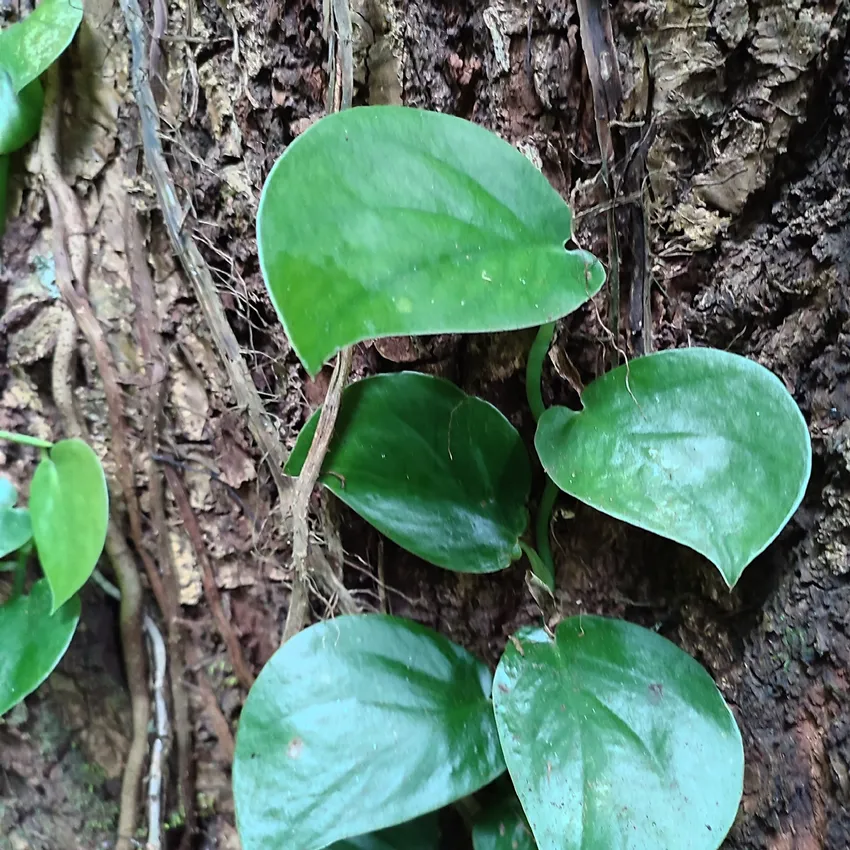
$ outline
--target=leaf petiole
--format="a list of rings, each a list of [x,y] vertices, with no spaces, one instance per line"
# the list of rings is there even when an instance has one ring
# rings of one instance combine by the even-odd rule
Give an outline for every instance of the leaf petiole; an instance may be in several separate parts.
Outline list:
[[[11,596],[11,600],[15,600],[21,596],[23,592],[25,584],[27,566],[32,547],[31,543],[27,543],[18,550],[16,557],[16,562],[14,569],[13,586]]]
[[[529,406],[536,423],[544,412],[545,408],[542,396],[542,371],[545,358],[554,337],[556,322],[550,322],[540,326],[528,356],[526,371],[526,393]]]
[[[546,588],[550,593],[554,593],[555,583],[554,569],[551,563],[551,556],[549,564],[544,561],[533,547],[521,540],[520,539],[519,545],[531,565],[531,569],[533,574]]]
[[[52,448],[54,444],[48,441],[26,435],[0,430],[0,440],[5,440],[19,444],[32,446],[48,450]]]
[[[549,590],[554,593],[555,582],[554,578],[555,572],[549,539],[549,528],[552,512],[559,490],[552,480],[547,476],[536,519],[536,535],[537,551],[524,547],[525,553],[532,565],[532,571]],[[542,370],[545,359],[554,337],[556,323],[550,322],[540,326],[529,353],[526,370],[526,393],[530,409],[537,422],[545,410],[542,394]]]
[[[552,577],[552,583],[550,588],[554,593],[554,578],[555,570],[549,536],[549,530],[553,509],[559,493],[559,488],[547,475],[546,482],[537,513],[535,531],[536,535],[537,551],[542,562]]]

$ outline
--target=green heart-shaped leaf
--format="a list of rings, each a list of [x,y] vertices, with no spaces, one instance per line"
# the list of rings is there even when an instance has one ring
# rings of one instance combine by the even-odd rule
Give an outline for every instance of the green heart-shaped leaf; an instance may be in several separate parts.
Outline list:
[[[658,850],[662,848],[717,850],[734,821],[743,789],[743,750],[740,734],[731,713],[708,674],[696,661],[656,633],[623,621],[581,615],[561,622],[554,641],[541,629],[525,630],[509,643],[494,677],[494,704],[505,760],[540,850]]]
[[[457,117],[403,107],[377,106],[350,109],[323,118],[295,140],[276,163],[263,189],[257,220],[258,249],[262,271],[272,300],[296,353],[310,374],[317,373],[326,359],[343,347],[370,338],[397,335],[508,330],[538,325],[568,314],[595,294],[604,282],[604,269],[590,253],[564,249],[572,234],[572,213],[556,191],[523,155],[493,133]]]
[[[0,31],[0,66],[11,75],[15,92],[20,92],[43,73],[56,61],[70,44],[83,18],[83,0],[41,0],[34,10],[22,20]]]
[[[600,511],[693,548],[713,561],[730,587],[735,585],[747,565],[773,541],[801,503],[811,471],[811,446],[807,426],[792,397],[772,372],[745,358],[710,348],[667,351],[639,358],[596,379],[582,394],[583,410],[578,413],[562,407],[548,409],[539,420],[535,446],[545,470],[561,489]]]
[[[53,594],[53,612],[76,593],[90,576],[103,550],[108,522],[108,493],[104,472],[94,451],[83,441],[72,439],[58,442],[40,462],[31,481],[29,506],[34,537],[40,562]]]
[[[78,597],[73,597],[51,616],[51,592],[46,580],[41,580],[34,585],[29,596],[21,596],[0,606],[0,716],[39,687],[62,658],[74,634],[80,615],[80,602]]]
[[[17,494],[15,487],[6,478],[0,478],[0,560],[24,546],[32,538],[32,532],[29,512],[22,508],[16,508]]]
[[[499,411],[483,400],[469,396],[448,381],[423,374],[408,372],[370,377],[345,388],[333,440],[323,466],[322,483],[390,539],[430,563],[456,571],[482,573],[504,569],[519,556],[518,541],[527,524],[526,504],[531,476],[528,455],[518,432]],[[318,422],[318,411],[302,430],[285,470],[289,475],[299,475]]]
[[[318,850],[336,841],[390,827],[437,809],[478,790],[504,771],[490,697],[491,677],[487,668],[463,649],[422,625],[386,615],[344,616],[312,626],[287,641],[268,662],[250,691],[240,718],[233,772],[233,785],[239,831],[244,850]]]
[[[328,850],[440,850],[440,835],[438,819],[434,812],[417,819],[388,829],[333,843]]]
[[[21,148],[37,135],[39,130],[43,105],[43,92],[40,82],[36,80],[29,84],[19,93],[15,93],[10,75],[0,67],[0,155],[9,154]]]
[[[537,846],[521,807],[520,803],[515,794],[493,799],[475,819],[472,832],[473,850],[537,850]]]

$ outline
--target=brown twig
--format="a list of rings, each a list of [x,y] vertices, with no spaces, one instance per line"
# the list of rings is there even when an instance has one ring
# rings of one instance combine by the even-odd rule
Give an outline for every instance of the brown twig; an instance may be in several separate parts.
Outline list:
[[[146,668],[141,625],[141,611],[142,591],[137,568],[125,537],[114,520],[110,520],[105,549],[112,565],[121,593],[119,618],[122,644],[131,701],[133,730],[131,745],[127,755],[123,774],[116,845],[114,850],[131,850],[135,837],[138,818],[139,790],[143,776],[145,759],[148,751],[148,726],[150,719],[150,704],[146,686]]]
[[[606,215],[609,256],[608,280],[609,294],[609,325],[615,336],[619,336],[620,256],[614,206],[619,191],[615,166],[616,159],[613,139],[611,133],[611,123],[618,119],[623,97],[617,54],[613,39],[610,11],[607,0],[577,0],[583,54],[592,90],[597,137],[601,153],[601,170],[610,206]]]
[[[307,618],[308,568],[307,560],[309,543],[309,531],[308,522],[310,498],[317,481],[333,432],[341,401],[341,395],[351,367],[352,357],[352,347],[347,347],[339,353],[309,452],[296,483],[293,508],[292,566],[294,574],[290,606],[283,631],[282,642],[286,641],[304,627]]]
[[[624,191],[631,196],[637,196],[629,203],[625,217],[630,238],[631,270],[629,317],[629,327],[633,348],[638,355],[648,354],[653,350],[652,330],[649,234],[650,219],[646,205],[647,163],[648,153],[656,134],[656,125],[648,119],[645,131],[628,130],[631,137],[637,136],[631,146],[624,174]],[[647,114],[651,108],[652,99],[647,95],[645,110]]]
[[[379,609],[386,614],[391,613],[386,587],[385,578],[384,555],[384,542],[382,537],[378,537],[377,565],[377,574]]]
[[[112,435],[111,451],[114,456],[117,479],[127,512],[134,545],[145,566],[147,576],[161,611],[168,612],[168,602],[160,576],[145,548],[139,503],[136,495],[132,461],[129,453],[123,411],[123,396],[112,354],[102,329],[90,304],[85,286],[89,266],[80,259],[74,262],[75,254],[79,255],[79,234],[85,235],[82,212],[77,197],[64,180],[59,169],[56,148],[46,143],[42,151],[42,169],[48,186],[48,200],[55,227],[67,234],[69,250],[56,253],[57,285],[62,299],[69,306],[78,326],[91,347],[104,388],[108,418]],[[77,265],[81,276],[77,276]]]
[[[62,323],[54,355],[52,379],[54,397],[68,435],[87,440],[86,430],[76,413],[72,391],[72,371],[78,324],[84,334],[102,338],[100,327],[89,307],[87,312],[81,305],[89,305],[85,293],[89,270],[89,253],[87,235],[81,208],[77,197],[62,175],[59,163],[60,90],[58,62],[47,71],[43,115],[39,146],[53,228],[53,244],[57,283],[64,300],[70,309]],[[134,560],[124,537],[114,519],[110,519],[105,546],[121,590],[120,621],[123,654],[127,671],[133,718],[133,736],[123,775],[116,850],[130,850],[138,818],[138,797],[146,752],[150,708],[147,690],[141,616],[141,585]],[[119,434],[113,433],[112,447],[119,470],[124,457],[115,445],[121,433],[119,424]],[[101,372],[105,386],[109,377]]]
[[[161,464],[167,464],[182,471],[202,474],[221,486],[242,512],[250,521],[255,532],[259,531],[258,523],[256,515],[248,506],[239,494],[237,489],[222,479],[221,475],[201,462],[182,460],[175,456],[158,452],[151,454],[151,460]]]
[[[345,558],[345,554],[339,530],[339,508],[336,496],[330,490],[326,490],[321,493],[320,522],[321,536],[328,554],[328,560],[337,576],[342,579]]]
[[[209,560],[201,531],[182,480],[174,468],[165,465],[164,470],[168,485],[174,495],[183,524],[191,542],[201,569],[205,598],[209,605],[221,636],[225,643],[235,675],[246,689],[250,689],[255,677],[242,652],[241,646],[224,612],[218,589]]]
[[[146,430],[148,488],[152,523],[156,532],[157,552],[169,609],[162,612],[165,617],[170,661],[169,670],[174,719],[174,734],[177,752],[177,781],[180,806],[184,814],[185,828],[180,848],[188,848],[196,830],[196,814],[191,755],[191,728],[188,696],[184,685],[185,661],[179,619],[180,611],[179,588],[172,560],[161,474],[154,456],[163,416],[167,385],[167,360],[158,327],[154,286],[142,247],[142,234],[135,211],[128,197],[124,206],[124,245],[132,291],[135,304],[139,339],[146,368],[150,373],[147,408],[149,413]]]
[[[241,355],[239,345],[229,324],[210,271],[192,237],[183,230],[183,213],[159,138],[159,116],[151,90],[146,66],[144,22],[138,0],[120,0],[132,49],[131,84],[139,110],[145,159],[156,189],[160,206],[172,245],[193,287],[195,295],[226,371],[238,405],[245,410],[249,427],[262,452],[268,460],[269,469],[277,487],[282,511],[286,515],[290,508],[291,482],[283,472],[287,454],[280,440],[269,422],[261,400]]]
[[[168,25],[168,9],[165,0],[152,0],[154,22],[151,31],[148,65],[151,78],[160,88],[164,92],[166,88],[163,75],[159,72],[162,58],[161,42],[167,31]]]
[[[351,108],[353,98],[353,80],[354,72],[352,38],[352,25],[349,4],[349,0],[332,0],[332,7],[335,26],[334,28],[338,38],[338,53],[339,59],[338,66],[341,72],[340,77],[339,102],[335,107],[336,111]]]
[[[232,763],[235,751],[235,742],[230,726],[220,707],[214,691],[209,679],[203,668],[206,662],[202,659],[197,648],[191,648],[189,660],[191,665],[196,670],[197,687],[204,704],[204,710],[208,716],[209,722],[228,763]]]
[[[289,608],[282,636],[283,643],[305,626],[309,612],[308,596],[309,580],[307,557],[309,545],[309,503],[331,440],[341,401],[341,396],[351,369],[353,349],[347,346],[339,353],[309,452],[297,480],[293,501],[293,529],[292,552],[293,582]],[[337,32],[337,61],[333,64],[338,75],[341,69],[339,96],[334,93],[333,106],[335,111],[350,107],[353,95],[353,66],[351,34],[352,30],[348,0],[330,0],[324,4],[324,32]],[[356,604],[332,569],[328,576],[322,570],[321,577],[344,591],[356,608]],[[325,558],[319,562],[328,563]]]
[[[170,729],[165,692],[165,681],[167,666],[167,655],[165,643],[158,627],[151,617],[145,615],[143,624],[149,640],[154,701],[154,734],[148,778],[148,839],[145,850],[162,850],[162,830],[164,819],[164,809],[163,804]]]
[[[158,194],[160,206],[173,247],[190,280],[219,354],[223,362],[238,405],[246,411],[249,428],[268,461],[270,471],[278,489],[281,507],[285,515],[291,510],[296,523],[291,481],[283,474],[286,452],[269,422],[261,401],[240,352],[239,345],[228,323],[211,274],[191,235],[183,231],[183,214],[163,151],[159,135],[159,117],[145,66],[145,41],[144,24],[138,0],[120,0],[132,49],[131,82],[139,110],[145,158]],[[288,620],[293,624],[307,622],[306,513],[305,507],[304,522],[299,533],[299,550],[305,554],[296,573]],[[340,597],[341,607],[357,608],[356,603],[336,576],[319,568],[315,578]],[[338,28],[345,32],[351,32],[348,4],[335,0],[334,5]],[[353,80],[343,75],[344,90],[341,94],[342,103],[350,103]],[[351,38],[340,42],[340,50],[352,52]],[[345,69],[351,65],[351,56],[342,55],[342,63]],[[309,504],[309,493],[301,498],[301,505]]]

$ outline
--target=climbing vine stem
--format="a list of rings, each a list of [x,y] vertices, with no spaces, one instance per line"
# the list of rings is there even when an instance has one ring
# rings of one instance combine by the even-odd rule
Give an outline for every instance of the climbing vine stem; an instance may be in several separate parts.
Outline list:
[[[529,353],[526,370],[526,391],[528,403],[535,421],[539,420],[545,409],[542,394],[542,374],[543,364],[554,336],[555,328],[555,323],[551,322],[540,326]]]
[[[554,591],[554,576],[555,572],[549,539],[549,527],[554,506],[559,490],[548,476],[538,509],[536,523],[536,551],[525,545],[522,548],[531,563],[533,572],[546,586],[550,591]],[[555,323],[551,322],[540,326],[529,353],[526,370],[526,392],[529,406],[536,423],[545,410],[542,394],[542,375],[543,365],[555,333]]]

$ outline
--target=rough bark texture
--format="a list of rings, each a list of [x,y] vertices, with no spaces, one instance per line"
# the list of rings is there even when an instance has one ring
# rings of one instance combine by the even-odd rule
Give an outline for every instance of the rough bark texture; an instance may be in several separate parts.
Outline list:
[[[712,567],[695,555],[563,500],[554,525],[561,615],[583,611],[619,615],[660,630],[703,663],[715,677],[744,731],[747,765],[744,802],[725,846],[737,850],[842,850],[850,846],[850,188],[850,47],[847,3],[834,0],[618,0],[611,11],[625,98],[622,122],[656,133],[647,160],[652,339],[655,349],[706,343],[753,357],[782,377],[810,422],[815,454],[813,477],[801,511],[730,595]],[[74,81],[66,160],[91,226],[93,301],[127,383],[130,425],[141,442],[146,417],[136,384],[141,366],[118,212],[128,190],[149,222],[146,248],[157,291],[157,322],[169,349],[168,428],[162,451],[178,456],[230,617],[256,672],[270,655],[286,614],[288,541],[276,521],[274,489],[237,411],[199,314],[171,255],[149,183],[137,175],[137,116],[127,85],[127,44],[116,6],[102,0],[86,4],[87,23],[67,64]],[[190,39],[166,42],[162,113],[170,129],[165,140],[191,231],[201,244],[259,390],[288,445],[323,395],[329,374],[307,381],[273,316],[258,269],[253,222],[263,180],[282,149],[326,110],[327,54],[320,0],[218,3],[169,3],[169,33]],[[402,103],[462,115],[498,132],[536,163],[579,214],[578,238],[606,260],[605,198],[591,96],[574,0],[465,2],[354,1],[355,103]],[[55,678],[0,728],[0,849],[90,847],[109,835],[128,712],[109,624],[115,612],[92,591],[87,628]],[[518,570],[480,578],[450,574],[414,561],[345,510],[339,512],[347,582],[367,605],[379,596],[374,576],[382,563],[392,610],[434,626],[494,664],[512,631],[538,614]],[[43,377],[57,327],[42,195],[27,171],[37,173],[37,154],[17,157],[12,219],[2,247],[0,426],[50,438],[58,421]],[[236,720],[244,693],[232,679],[200,591],[200,570],[171,503],[169,541],[182,584],[181,602],[203,681],[191,694],[205,841],[235,848],[226,748],[220,724]],[[355,350],[354,376],[405,366],[444,374],[497,404],[530,439],[534,427],[524,403],[523,374],[531,333],[384,341]],[[586,383],[617,360],[602,296],[563,322],[544,388],[546,400],[575,404],[574,375]],[[100,386],[90,355],[83,349],[77,396],[102,454],[108,441]],[[86,834],[68,809],[79,787],[106,807]],[[0,445],[2,471],[22,484],[32,466],[33,455]],[[325,520],[320,530],[339,566],[334,524]],[[91,711],[112,688],[109,712]],[[629,292],[622,291],[622,328],[627,324]],[[95,783],[80,764],[99,765]]]

